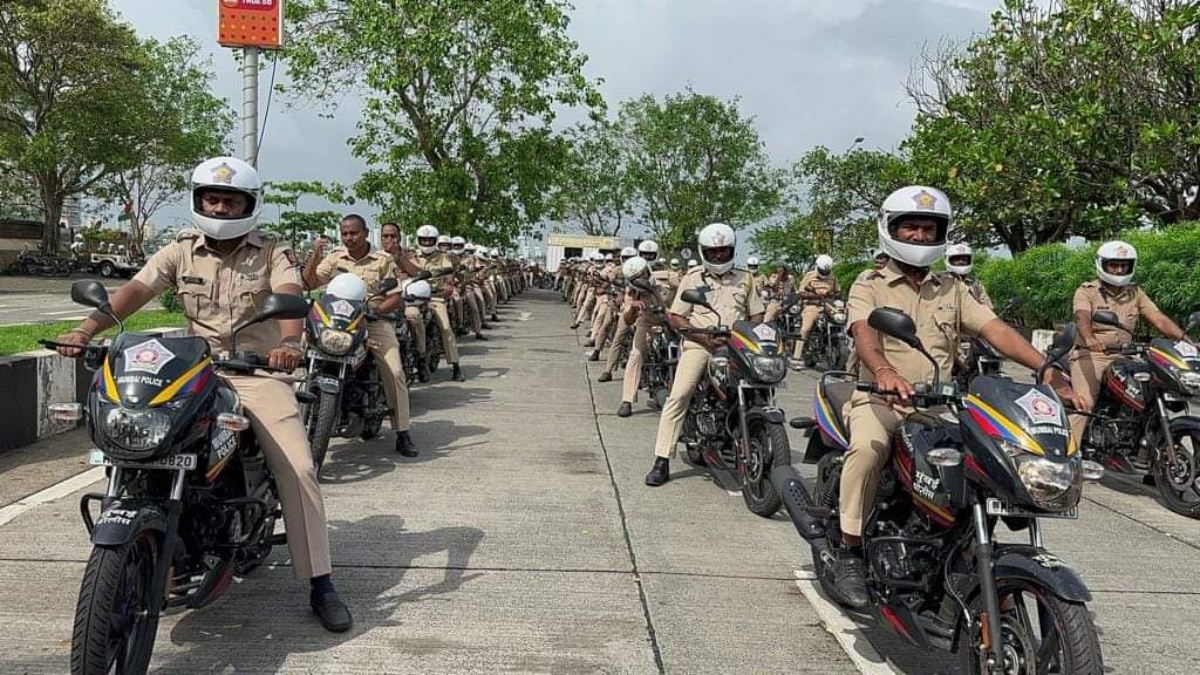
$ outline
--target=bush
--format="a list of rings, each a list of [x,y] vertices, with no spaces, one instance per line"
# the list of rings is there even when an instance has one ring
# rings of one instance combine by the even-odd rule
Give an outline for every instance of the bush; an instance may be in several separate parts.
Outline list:
[[[1014,297],[1022,298],[1023,304],[1018,313],[1030,328],[1049,328],[1071,321],[1074,291],[1083,283],[1095,279],[1094,256],[1099,243],[1091,243],[1082,249],[1073,250],[1060,243],[1033,247],[1017,259],[988,258],[976,263],[975,271],[999,309]],[[1135,278],[1161,310],[1182,325],[1188,315],[1196,309],[1200,296],[1200,223],[1175,226],[1157,231],[1140,230],[1123,233],[1120,238],[1137,247],[1139,258]]]
[[[159,297],[159,302],[163,309],[169,312],[180,313],[183,311],[183,307],[178,297],[174,287],[168,287]]]
[[[843,296],[848,296],[850,287],[863,270],[873,267],[873,260],[857,261],[835,264],[834,269],[834,274],[838,280],[839,288],[841,289]]]

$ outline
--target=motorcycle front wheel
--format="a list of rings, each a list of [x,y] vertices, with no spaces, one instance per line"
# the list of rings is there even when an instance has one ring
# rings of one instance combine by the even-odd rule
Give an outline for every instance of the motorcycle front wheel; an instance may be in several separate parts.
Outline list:
[[[773,424],[761,419],[750,422],[748,431],[749,445],[742,469],[742,496],[749,510],[759,516],[770,518],[778,511],[782,504],[781,497],[770,479],[771,469],[775,466],[790,466],[791,462],[789,441],[786,430],[782,425]]]
[[[150,597],[159,549],[158,533],[149,529],[142,529],[129,542],[116,546],[95,546],[92,550],[83,576],[75,615],[71,654],[71,675],[139,675],[147,671],[156,635],[158,620],[148,615],[152,602],[163,603]]]
[[[333,431],[338,415],[338,395],[319,390],[317,400],[310,405],[308,427],[313,464],[319,474],[325,460]]]
[[[1018,675],[1099,675],[1104,672],[1101,652],[1096,629],[1085,604],[1062,600],[1049,589],[1022,579],[999,579],[995,580],[1001,611],[1001,632],[1004,640],[1002,672]],[[978,635],[966,634],[960,636],[959,645],[961,672],[982,675],[990,672],[977,646],[980,640]],[[977,617],[984,613],[984,601],[980,593],[971,604],[971,615]]]
[[[1200,450],[1200,433],[1182,429],[1173,429],[1171,441],[1174,445],[1174,462],[1168,459],[1167,453],[1161,453],[1155,467],[1155,483],[1166,507],[1173,512],[1191,518],[1200,519],[1200,488],[1197,484],[1200,480],[1200,471],[1197,466],[1197,454]]]

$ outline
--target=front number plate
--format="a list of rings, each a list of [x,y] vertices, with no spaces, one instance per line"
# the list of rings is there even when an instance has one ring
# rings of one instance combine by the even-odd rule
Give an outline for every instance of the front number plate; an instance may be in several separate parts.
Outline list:
[[[997,498],[988,498],[985,505],[986,515],[1037,518],[1072,519],[1079,519],[1078,507],[1074,507],[1065,512],[1055,513],[1049,513],[1012,506]]]
[[[194,470],[197,465],[197,454],[175,454],[144,462],[115,462],[109,458],[100,449],[93,449],[89,456],[89,464],[99,466],[115,466],[142,469],[187,470]]]

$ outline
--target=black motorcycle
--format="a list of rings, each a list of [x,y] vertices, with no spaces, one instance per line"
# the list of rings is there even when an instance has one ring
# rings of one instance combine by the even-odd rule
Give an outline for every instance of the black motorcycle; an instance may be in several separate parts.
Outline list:
[[[770,324],[739,320],[730,327],[720,326],[690,331],[692,335],[702,334],[728,339],[728,344],[717,348],[710,357],[706,376],[702,377],[690,401],[680,439],[687,449],[688,458],[693,464],[706,467],[720,486],[727,490],[740,490],[747,507],[758,516],[771,517],[781,506],[779,494],[769,478],[773,466],[790,466],[790,446],[783,412],[776,404],[776,387],[787,375],[787,357],[780,351],[778,331]],[[680,296],[684,301],[716,314],[700,289],[688,289]]]
[[[148,669],[161,612],[168,607],[200,608],[213,602],[227,589],[234,575],[244,575],[262,564],[274,546],[285,543],[286,537],[273,532],[281,513],[275,484],[235,391],[222,382],[217,373],[251,374],[272,370],[260,356],[233,351],[228,357],[212,357],[206,340],[195,337],[163,338],[124,331],[118,320],[121,333],[109,344],[83,347],[86,366],[97,370],[85,408],[77,403],[52,404],[51,409],[58,420],[77,420],[86,415],[88,431],[97,448],[91,452],[90,463],[109,467],[107,492],[85,494],[81,501],[81,513],[93,546],[81,582],[72,638],[71,671],[72,675],[141,674]],[[309,307],[299,296],[267,295],[257,315],[234,330],[234,336],[244,328],[266,320],[303,318]],[[72,286],[72,300],[100,310],[114,319],[104,287],[95,281],[79,281]],[[93,518],[91,503],[100,502],[100,517]],[[39,341],[47,347],[75,346]]]
[[[305,418],[314,464],[319,472],[325,460],[332,437],[371,439],[377,437],[389,412],[379,370],[367,346],[368,322],[380,319],[361,301],[342,298],[325,292],[319,299],[313,300],[306,324],[306,377],[303,387],[307,407]],[[385,279],[380,290],[385,293],[396,286],[395,279]]]
[[[1192,342],[1157,339],[1135,343],[1109,351],[1129,358],[1115,361],[1103,376],[1101,387],[1081,439],[1085,456],[1121,473],[1140,475],[1155,484],[1167,508],[1176,513],[1192,518],[1200,518],[1200,417],[1188,414],[1188,404],[1200,391],[1200,353]],[[1121,328],[1118,317],[1112,311],[1102,310],[1092,314],[1093,323]],[[1189,317],[1185,332],[1190,332],[1200,325],[1200,311]]]
[[[680,354],[680,338],[667,324],[665,317],[666,308],[656,305],[649,305],[644,309],[655,318],[648,330],[646,350],[643,360],[639,382],[639,390],[646,392],[651,407],[661,410],[669,394],[673,381]],[[643,278],[629,282],[648,296],[653,298],[653,288]],[[628,349],[631,349],[633,328],[628,338],[630,345],[625,350],[625,360],[620,363],[627,362]]]
[[[1103,666],[1096,630],[1086,604],[1092,598],[1085,584],[1067,564],[1044,548],[1039,518],[1075,518],[1084,480],[1098,480],[1104,468],[1082,458],[1069,433],[1065,408],[1053,389],[990,376],[975,377],[966,396],[950,384],[940,386],[935,363],[934,385],[919,385],[911,413],[894,436],[890,462],[884,470],[863,533],[871,607],[883,625],[915,646],[959,652],[963,672],[998,674],[1102,674]],[[789,467],[777,467],[772,477],[797,530],[811,547],[815,571],[825,593],[841,603],[832,572],[841,538],[838,509],[841,477],[850,434],[841,410],[856,390],[890,395],[843,372],[823,375],[814,400],[815,419],[797,418],[790,423],[810,435],[804,461],[818,465],[813,498]],[[869,326],[911,346],[933,362],[918,337],[912,319],[896,309],[877,309],[868,317]],[[1029,545],[994,542],[994,531],[1001,520],[1012,530],[1028,530]],[[1055,342],[1035,381],[1075,341],[1073,324]]]
[[[847,309],[844,301],[840,299],[823,299],[821,303],[821,309],[805,342],[802,354],[804,365],[810,368],[820,362],[826,370],[840,370],[845,368],[849,353],[849,337],[847,333]]]

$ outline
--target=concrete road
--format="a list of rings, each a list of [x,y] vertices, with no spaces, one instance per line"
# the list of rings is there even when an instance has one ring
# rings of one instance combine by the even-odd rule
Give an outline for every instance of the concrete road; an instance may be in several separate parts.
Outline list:
[[[954,658],[906,647],[869,620],[853,622],[816,593],[809,577],[809,554],[784,518],[762,519],[746,511],[741,496],[720,490],[703,473],[677,460],[670,484],[654,490],[643,485],[658,417],[639,402],[631,419],[616,418],[621,382],[597,384],[598,364],[587,363],[565,307],[551,293],[533,292],[505,308],[489,343],[465,342],[462,351],[468,382],[454,385],[439,371],[433,384],[413,388],[414,432],[423,454],[409,461],[393,453],[390,434],[373,443],[351,442],[334,447],[324,475],[337,582],[356,615],[356,627],[346,635],[327,635],[307,611],[306,586],[293,580],[285,550],[277,551],[272,565],[238,584],[209,609],[170,613],[160,626],[152,673],[954,673]],[[1167,513],[1138,485],[1089,486],[1079,521],[1054,523],[1047,530],[1048,547],[1075,566],[1090,584],[1107,666],[1114,673],[1200,673],[1200,648],[1190,636],[1197,617],[1200,524]],[[66,673],[75,595],[89,549],[77,511],[78,484],[45,488],[82,470],[76,456],[87,443],[77,435],[0,458],[0,506],[0,545],[0,673]],[[792,374],[782,402],[791,414],[807,413],[814,378]],[[794,458],[801,457],[801,437],[792,436]]]
[[[70,285],[78,278],[91,278],[78,276],[71,278],[50,278],[23,276],[0,276],[0,325],[43,323],[65,320],[84,319],[91,311],[87,308],[73,303],[70,298]],[[124,283],[123,279],[102,280],[110,293]]]

